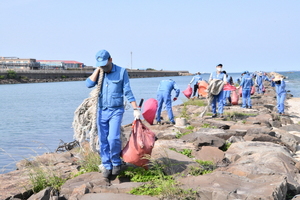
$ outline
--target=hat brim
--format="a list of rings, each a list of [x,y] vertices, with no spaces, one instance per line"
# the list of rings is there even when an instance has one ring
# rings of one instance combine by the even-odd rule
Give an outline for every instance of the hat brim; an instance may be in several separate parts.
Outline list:
[[[105,66],[107,64],[108,60],[102,60],[104,61],[100,61],[96,62],[96,66],[98,67]]]

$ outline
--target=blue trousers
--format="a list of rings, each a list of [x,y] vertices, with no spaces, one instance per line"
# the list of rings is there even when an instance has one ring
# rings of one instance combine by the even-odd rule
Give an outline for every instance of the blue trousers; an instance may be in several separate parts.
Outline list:
[[[117,109],[113,110],[105,109],[106,110],[99,109],[98,112],[97,125],[98,129],[98,133],[100,148],[100,152],[101,160],[103,165],[106,169],[111,170],[113,166],[117,166],[122,164],[122,162],[120,156],[122,145],[120,136],[121,132],[120,129],[124,110],[123,108],[121,109]]]
[[[214,95],[213,98],[212,105],[211,103],[213,115],[214,114],[218,113],[216,111],[216,106],[217,106],[216,104],[218,103],[218,112],[219,114],[223,114],[224,100],[224,91],[221,91],[218,95]]]
[[[175,122],[174,119],[173,113],[172,110],[172,103],[171,96],[170,94],[166,94],[163,92],[158,92],[157,97],[158,104],[158,108],[156,114],[156,121],[158,122],[162,121],[160,120],[162,108],[163,107],[163,103],[165,103],[168,114],[169,119],[171,122]]]
[[[280,93],[282,94],[277,94],[277,108],[279,113],[284,113],[284,102],[286,97],[286,93]]]
[[[224,105],[226,105],[228,97],[229,98],[230,98],[231,92],[230,90],[226,91],[222,91],[224,92]],[[230,103],[230,100],[229,101]]]
[[[248,104],[249,107],[252,106],[251,101],[251,89],[243,89],[242,92],[242,107],[245,108],[246,108]]]
[[[263,90],[263,83],[262,83],[258,85],[257,88],[257,93],[260,94],[264,93]]]

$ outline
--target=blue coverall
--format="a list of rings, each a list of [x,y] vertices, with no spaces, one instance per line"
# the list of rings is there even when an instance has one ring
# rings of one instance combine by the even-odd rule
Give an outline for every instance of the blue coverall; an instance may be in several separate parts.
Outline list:
[[[98,107],[97,120],[97,124],[100,147],[100,152],[101,160],[103,165],[106,169],[111,170],[114,166],[118,166],[122,164],[121,157],[120,159],[121,148],[120,129],[123,115],[124,111],[124,95],[129,102],[136,101],[131,90],[128,74],[126,69],[113,64],[112,69],[110,73],[104,73],[101,91],[99,95]],[[98,80],[95,82],[88,78],[86,80],[86,86],[89,88],[93,87],[97,84]]]
[[[277,107],[278,111],[280,114],[284,113],[284,103],[286,96],[286,92],[285,87],[286,85],[284,79],[283,81],[282,79],[280,84],[275,84],[276,91],[277,97]]]
[[[264,79],[263,78],[265,77],[258,75],[257,74],[255,81],[255,82],[257,85],[257,92],[258,94],[262,94],[263,92],[263,83]]]
[[[202,77],[198,74],[199,75],[195,75],[192,79],[189,84],[192,84],[194,86],[193,91],[193,96],[195,96],[197,92],[198,86],[198,81],[201,81],[202,79]]]
[[[251,90],[253,85],[253,81],[251,76],[249,75],[251,74],[244,74],[242,78],[242,79],[240,86],[242,87],[242,106],[243,108],[252,107],[251,100]],[[248,105],[247,103],[248,101]]]
[[[179,96],[180,90],[174,81],[170,79],[166,80],[164,80],[160,81],[160,83],[158,87],[157,94],[158,108],[156,114],[156,121],[159,122],[161,121],[161,114],[163,103],[165,103],[168,114],[169,120],[173,123],[175,123],[173,114],[172,109],[172,105],[171,94],[172,90],[175,90],[176,94],[175,95],[176,99]]]
[[[213,95],[213,98],[211,106],[212,106],[212,110],[213,114],[214,114],[218,113],[216,111],[216,105],[218,101],[218,112],[219,114],[223,114],[224,100],[224,92],[222,89],[221,92],[217,95]],[[226,82],[226,77],[224,73],[217,74],[219,73],[216,72],[212,72],[210,76],[209,81],[215,79],[224,80],[222,81]]]

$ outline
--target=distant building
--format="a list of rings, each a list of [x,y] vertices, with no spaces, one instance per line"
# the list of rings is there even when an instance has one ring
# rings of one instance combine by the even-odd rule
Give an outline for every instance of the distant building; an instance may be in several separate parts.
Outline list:
[[[28,58],[30,59],[21,59],[17,57],[0,57],[0,69],[4,69],[8,70],[11,69],[28,70],[35,70],[39,69],[39,63],[36,62],[36,59]]]
[[[40,69],[80,69],[84,67],[84,64],[80,62],[75,61],[57,60],[37,60],[40,66]]]

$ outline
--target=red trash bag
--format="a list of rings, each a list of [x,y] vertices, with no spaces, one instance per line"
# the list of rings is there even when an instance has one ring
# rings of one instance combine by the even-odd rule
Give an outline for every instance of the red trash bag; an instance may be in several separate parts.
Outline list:
[[[131,135],[129,141],[121,152],[121,158],[122,156],[124,162],[130,163],[135,165],[137,166],[144,167],[145,169],[149,169],[148,168],[147,164],[149,163],[149,159],[144,157],[146,156],[150,156],[155,142],[155,134],[142,123],[141,120],[134,120],[132,127]]]
[[[193,90],[192,92],[192,88],[189,84],[188,87],[182,92],[188,99],[191,97]]]
[[[238,105],[239,96],[238,96],[236,91],[232,91],[231,100],[232,105]]]
[[[228,82],[225,86],[224,84],[223,90],[226,91],[235,91],[236,89],[236,87],[232,85],[231,86]]]
[[[262,92],[265,92],[265,88],[263,84],[262,88]]]
[[[143,112],[142,114],[144,119],[151,125],[153,125],[153,122],[155,118],[156,113],[158,106],[158,101],[156,99],[152,98],[148,99],[144,104],[143,108]]]
[[[252,96],[255,92],[255,88],[256,87],[252,86],[251,90],[251,94]]]

